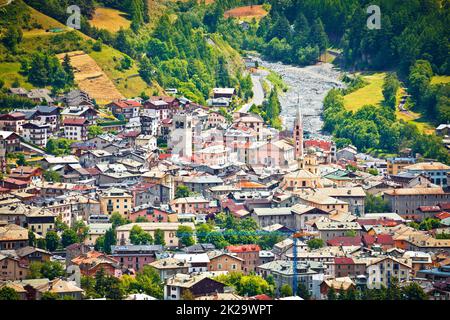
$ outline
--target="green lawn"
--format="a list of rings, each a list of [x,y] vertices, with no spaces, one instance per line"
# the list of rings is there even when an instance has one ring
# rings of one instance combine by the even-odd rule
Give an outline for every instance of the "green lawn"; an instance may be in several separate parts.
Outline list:
[[[382,87],[386,73],[375,73],[375,74],[363,76],[363,79],[369,84],[364,87],[344,96],[344,103],[347,110],[356,111],[365,105],[375,105],[377,106],[381,104],[383,100]],[[434,132],[434,128],[427,120],[423,118],[421,114],[410,110],[409,113],[400,112],[399,110],[396,110],[396,114],[397,118],[416,125],[421,132],[430,133]],[[399,102],[401,97],[404,93],[404,89],[402,88],[398,91],[397,98],[397,102]],[[408,110],[408,104],[404,107]]]
[[[92,51],[89,54],[97,63],[105,73],[113,82],[119,91],[125,96],[130,98],[140,95],[144,91],[150,96],[155,88],[156,87],[150,87],[138,74],[138,65],[134,62],[131,68],[127,70],[117,70],[116,67],[119,63],[119,60],[124,57],[124,54],[111,47],[103,46],[101,52]],[[117,62],[113,60],[116,58]]]
[[[0,63],[0,79],[2,79],[5,83],[5,87],[7,88],[11,87],[12,83],[17,79],[19,80],[20,84],[20,86],[29,89],[33,88],[33,86],[27,82],[26,78],[24,77],[19,73],[21,66],[19,62],[3,62],[5,63]]]
[[[383,100],[382,88],[384,80],[386,73],[374,73],[376,74],[362,76],[363,78],[368,84],[364,87],[357,90],[345,96],[344,97],[344,104],[347,110],[356,111],[365,105],[380,105]]]

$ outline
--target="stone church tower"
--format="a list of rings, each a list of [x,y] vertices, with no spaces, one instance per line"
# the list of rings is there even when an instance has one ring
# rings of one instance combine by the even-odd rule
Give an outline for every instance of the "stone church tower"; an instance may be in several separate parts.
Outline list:
[[[298,108],[296,118],[294,124],[294,131],[295,155],[295,159],[298,159],[303,158],[303,119],[302,114],[300,110],[300,108]]]

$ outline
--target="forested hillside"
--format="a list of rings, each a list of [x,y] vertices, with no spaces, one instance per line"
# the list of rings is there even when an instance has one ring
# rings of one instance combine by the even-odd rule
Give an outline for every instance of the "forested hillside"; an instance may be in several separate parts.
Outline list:
[[[376,2],[359,0],[270,0],[265,6],[270,8],[269,14],[259,21],[253,20],[247,28],[242,28],[237,19],[208,19],[216,22],[210,25],[224,35],[225,39],[237,49],[258,51],[267,59],[291,64],[308,65],[316,63],[328,48],[338,48],[342,53],[337,62],[342,68],[351,72],[372,71],[388,72],[388,76],[382,81],[383,99],[378,106],[369,105],[361,108],[349,107],[356,112],[345,110],[342,97],[367,85],[357,77],[352,80],[348,79],[349,89],[339,92],[331,92],[325,102],[324,130],[338,137],[338,145],[353,143],[361,149],[394,154],[407,147],[425,156],[448,162],[448,153],[437,136],[422,134],[413,123],[407,123],[397,118],[400,90],[404,86],[410,96],[406,107],[419,113],[431,126],[450,122],[450,87],[447,81],[437,81],[433,79],[447,79],[450,73],[449,46],[449,0],[381,0]],[[369,15],[365,9],[372,4],[379,5],[381,10],[381,29],[369,30],[366,25]],[[210,8],[210,14],[219,16],[222,10],[229,9],[228,4],[216,4],[217,9]],[[240,6],[247,2],[241,1]]]
[[[251,79],[242,75],[244,68],[242,61],[230,61],[230,57],[236,54],[230,46],[227,53],[213,40],[220,41],[220,35],[211,36],[207,27],[204,23],[204,16],[207,6],[199,5],[195,2],[183,2],[161,1],[160,5],[164,5],[164,10],[156,14],[149,12],[148,2],[143,0],[115,1],[106,0],[97,2],[102,5],[120,9],[128,13],[132,20],[130,29],[122,29],[115,33],[89,25],[89,20],[93,15],[96,4],[90,0],[84,0],[79,3],[82,12],[81,31],[100,42],[107,44],[128,55],[138,63],[140,76],[148,83],[158,82],[163,88],[175,87],[188,98],[200,103],[205,103],[210,94],[212,88],[216,86],[232,86],[238,89],[240,96],[244,98],[251,96]],[[68,18],[65,9],[69,3],[68,1],[25,0],[28,4],[62,22]],[[192,10],[193,6],[197,6],[197,10]]]

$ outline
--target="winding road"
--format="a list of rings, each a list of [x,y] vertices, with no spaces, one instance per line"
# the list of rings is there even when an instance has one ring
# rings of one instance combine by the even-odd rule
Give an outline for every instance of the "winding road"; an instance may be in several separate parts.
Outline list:
[[[242,113],[248,112],[252,105],[254,104],[258,106],[263,104],[264,98],[265,98],[262,83],[263,79],[268,75],[268,72],[263,70],[258,70],[258,72],[251,75],[251,78],[253,86],[253,96],[251,100],[246,104],[242,106],[239,110],[239,112],[244,112]]]

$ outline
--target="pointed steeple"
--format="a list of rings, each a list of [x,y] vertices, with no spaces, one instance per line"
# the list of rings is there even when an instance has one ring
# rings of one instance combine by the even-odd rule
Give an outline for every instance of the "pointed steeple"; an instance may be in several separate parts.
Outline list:
[[[294,135],[295,151],[295,159],[299,159],[303,157],[303,116],[300,108],[298,105],[296,117],[294,124],[294,132],[293,137]]]

